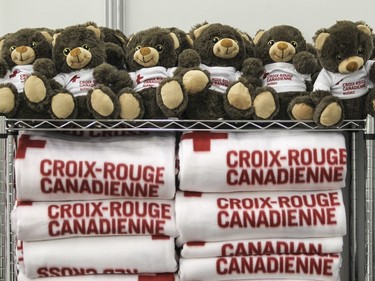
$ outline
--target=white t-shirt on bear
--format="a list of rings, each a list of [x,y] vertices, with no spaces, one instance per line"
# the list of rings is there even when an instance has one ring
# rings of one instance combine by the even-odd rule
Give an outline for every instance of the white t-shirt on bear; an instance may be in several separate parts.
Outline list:
[[[97,83],[93,76],[93,69],[84,69],[76,71],[69,73],[60,73],[53,78],[64,87],[63,88],[72,93],[74,97],[83,96],[88,94],[86,93],[97,85]]]
[[[318,76],[316,81],[314,84],[314,90],[320,90],[329,91],[335,96],[341,99],[350,99],[360,97],[367,93],[369,89],[374,87],[374,83],[369,80],[369,72],[372,65],[375,61],[367,61],[363,67],[356,71],[352,73],[347,74],[335,73],[322,69]]]
[[[154,66],[156,67],[143,68],[134,72],[130,72],[129,74],[133,81],[135,85],[134,89],[137,93],[138,92],[144,89],[150,88],[154,88],[158,87],[162,80],[168,77],[171,77],[176,68],[167,68],[159,66]]]
[[[212,85],[209,89],[217,91],[221,93],[225,93],[230,83],[236,81],[241,76],[241,72],[237,71],[234,67],[222,67],[216,66],[212,67],[202,64],[201,63],[200,68],[203,70],[207,70],[210,74]]]
[[[268,86],[274,88],[276,92],[280,93],[285,92],[301,92],[306,91],[306,81],[311,81],[311,77],[312,76],[298,73],[293,64],[282,62],[278,62],[274,63],[264,65],[265,71],[262,77],[263,81],[263,86]]]
[[[24,91],[24,84],[26,80],[31,74],[33,70],[33,66],[31,65],[16,65],[9,71],[8,72],[4,78],[0,79],[0,83],[12,83],[17,89],[18,93],[20,93]]]

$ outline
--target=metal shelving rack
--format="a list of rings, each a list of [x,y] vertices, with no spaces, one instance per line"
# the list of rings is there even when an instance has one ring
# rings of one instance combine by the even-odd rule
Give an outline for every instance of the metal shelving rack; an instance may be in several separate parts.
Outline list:
[[[156,120],[30,120],[7,119],[0,116],[0,149],[1,153],[0,164],[0,224],[1,228],[0,235],[0,280],[9,281],[17,280],[14,273],[14,239],[11,229],[10,213],[14,203],[14,188],[13,159],[15,147],[15,137],[19,131],[35,130],[46,131],[101,131],[105,130],[112,131],[172,131],[176,132],[191,131],[221,131],[234,132],[274,130],[326,131],[341,131],[346,133],[350,141],[351,173],[349,211],[349,244],[350,281],[371,281],[375,281],[374,245],[375,187],[375,128],[374,117],[369,116],[364,120],[346,120],[339,128],[321,128],[312,122],[280,121],[208,120],[180,120],[176,119]],[[365,171],[365,198],[360,198],[358,192],[361,187],[358,182],[360,171]],[[364,211],[364,230],[359,224],[358,210],[362,207]],[[359,250],[360,243],[364,243],[364,251]],[[365,145],[357,144],[364,140]],[[361,159],[361,155],[365,155],[365,159]]]

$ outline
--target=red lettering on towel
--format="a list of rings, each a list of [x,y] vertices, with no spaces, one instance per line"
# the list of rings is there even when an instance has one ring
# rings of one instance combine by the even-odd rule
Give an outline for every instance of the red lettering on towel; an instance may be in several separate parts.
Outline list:
[[[174,275],[173,273],[166,273],[164,274],[146,275],[139,275],[138,280],[139,281],[173,281],[175,280]]]
[[[44,148],[46,143],[46,141],[44,140],[30,140],[30,135],[21,135],[18,142],[18,146],[15,158],[18,159],[24,159],[25,157],[27,148]]]
[[[220,133],[200,132],[191,132],[193,133],[189,133],[182,135],[182,140],[191,139],[192,139],[193,143],[193,151],[198,152],[206,152],[211,150],[211,140],[218,139],[227,139],[228,137],[228,133]]]

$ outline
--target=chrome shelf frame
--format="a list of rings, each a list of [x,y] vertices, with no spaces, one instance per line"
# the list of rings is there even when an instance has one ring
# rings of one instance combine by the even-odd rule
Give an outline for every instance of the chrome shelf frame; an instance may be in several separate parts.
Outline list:
[[[350,223],[349,227],[350,237],[349,253],[350,265],[350,281],[361,281],[358,276],[360,271],[364,272],[365,281],[375,281],[374,245],[375,187],[375,128],[374,117],[369,116],[363,120],[345,120],[341,126],[336,128],[323,128],[318,126],[313,122],[286,121],[276,120],[271,121],[249,120],[182,120],[176,119],[148,120],[58,120],[8,119],[0,116],[0,181],[1,185],[0,196],[0,280],[9,281],[16,280],[14,269],[14,239],[11,229],[10,213],[14,203],[14,182],[13,165],[15,145],[15,138],[19,131],[27,131],[31,130],[42,131],[154,131],[162,132],[207,131],[219,131],[234,132],[287,130],[310,131],[340,131],[349,133],[351,150],[350,152],[352,169],[351,173],[350,194]],[[358,196],[357,169],[365,170],[366,189],[364,201],[365,205],[365,225],[364,230],[358,228],[358,209],[360,205]],[[365,253],[358,253],[359,232],[363,231],[365,247]],[[366,156],[365,167],[357,167],[358,153],[360,149]],[[358,148],[357,141],[362,136],[365,140],[365,147]],[[359,264],[359,254],[365,260],[365,264]]]

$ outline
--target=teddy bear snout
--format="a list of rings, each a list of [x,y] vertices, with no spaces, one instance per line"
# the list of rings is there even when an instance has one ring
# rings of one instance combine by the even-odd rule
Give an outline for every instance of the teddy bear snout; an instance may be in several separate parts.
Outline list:
[[[15,49],[18,53],[20,53],[21,54],[27,52],[27,47],[25,46],[20,46]]]
[[[231,48],[233,45],[233,43],[231,39],[223,39],[221,42],[221,46],[225,47],[226,48]]]
[[[146,56],[150,54],[151,52],[150,48],[148,47],[144,47],[140,49],[140,52],[142,56]]]
[[[350,62],[349,62],[346,67],[347,71],[352,72],[356,71],[358,68],[358,63],[354,61]]]
[[[277,48],[282,51],[286,50],[288,48],[288,44],[285,42],[280,42],[277,44]]]
[[[71,56],[78,57],[81,53],[81,52],[80,48],[74,48],[70,53]]]

